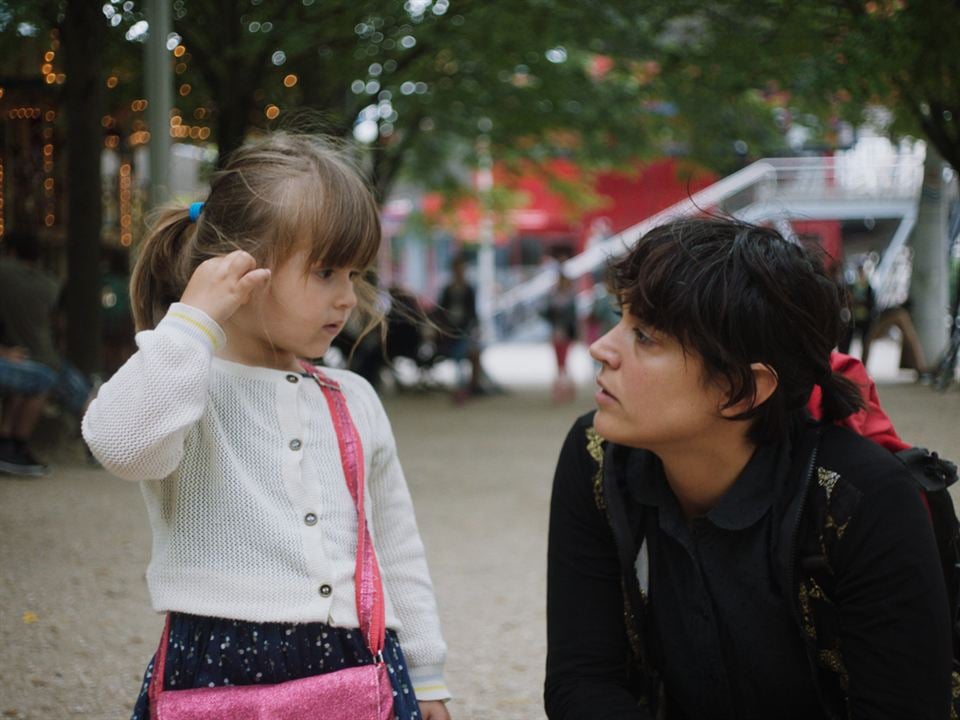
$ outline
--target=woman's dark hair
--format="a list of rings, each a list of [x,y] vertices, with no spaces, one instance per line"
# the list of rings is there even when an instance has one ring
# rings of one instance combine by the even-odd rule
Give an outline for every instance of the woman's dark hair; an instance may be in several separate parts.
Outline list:
[[[718,217],[677,220],[649,231],[626,256],[611,263],[609,286],[623,307],[639,320],[677,339],[685,352],[701,356],[709,381],[720,382],[729,393],[726,408],[757,395],[751,363],[765,363],[775,374],[779,384],[767,401],[731,419],[752,419],[748,437],[759,444],[775,441],[785,436],[789,414],[805,406],[815,383],[823,389],[823,418],[828,421],[841,419],[864,407],[857,385],[831,371],[830,355],[841,334],[841,308],[838,288],[825,272],[818,254],[786,239],[775,230]]]

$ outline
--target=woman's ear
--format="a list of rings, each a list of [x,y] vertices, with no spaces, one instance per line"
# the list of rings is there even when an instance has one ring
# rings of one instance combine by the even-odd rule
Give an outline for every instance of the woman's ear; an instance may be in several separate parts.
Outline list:
[[[721,409],[721,414],[726,417],[734,417],[758,407],[768,400],[775,391],[778,385],[778,378],[775,371],[768,365],[761,363],[752,363],[750,367],[754,377],[755,396],[751,398],[745,398],[734,405]]]
[[[778,377],[775,371],[768,365],[761,363],[751,363],[751,371],[753,372],[756,391],[756,396],[752,407],[757,407],[767,401],[777,388],[778,384]]]

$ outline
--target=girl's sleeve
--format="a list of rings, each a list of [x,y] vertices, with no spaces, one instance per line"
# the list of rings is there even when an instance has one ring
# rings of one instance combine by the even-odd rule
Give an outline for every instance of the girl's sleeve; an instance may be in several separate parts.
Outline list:
[[[547,716],[552,720],[589,720],[596,718],[623,720],[650,720],[650,715],[633,694],[627,674],[628,647],[620,566],[613,536],[593,497],[593,479],[597,466],[587,451],[586,428],[593,424],[591,415],[580,418],[568,434],[557,463],[551,499],[547,567],[547,655],[544,699]]]
[[[112,474],[128,480],[153,480],[165,478],[175,470],[182,460],[185,438],[192,427],[199,421],[207,402],[211,361],[215,350],[225,345],[225,336],[218,324],[201,311],[185,304],[175,303],[154,330],[139,332],[136,337],[138,350],[100,389],[81,422],[83,436],[94,456]]]
[[[398,634],[418,700],[446,700],[451,697],[443,673],[446,656],[446,645],[442,636],[436,601],[422,542],[417,525],[412,500],[398,457],[395,443],[387,416],[373,389],[366,385],[373,408],[373,422],[376,434],[372,461],[367,480],[375,545],[384,583],[402,626]]]

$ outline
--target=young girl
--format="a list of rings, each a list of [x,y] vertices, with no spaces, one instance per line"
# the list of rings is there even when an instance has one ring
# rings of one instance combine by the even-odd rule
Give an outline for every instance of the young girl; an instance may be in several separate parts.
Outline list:
[[[83,434],[100,463],[121,478],[140,481],[154,535],[147,579],[154,609],[170,614],[163,687],[173,689],[278,683],[373,662],[359,628],[354,582],[358,514],[345,481],[335,425],[320,386],[305,371],[299,359],[322,357],[358,302],[369,309],[370,290],[362,274],[376,257],[380,239],[378,212],[369,191],[341,150],[313,137],[277,134],[243,146],[213,179],[206,203],[167,212],[144,243],[131,283],[139,351],[105,384],[83,420]],[[384,651],[398,720],[448,720],[443,669],[445,653],[432,586],[409,495],[387,417],[370,384],[351,372],[323,369],[341,389],[362,444],[367,490],[366,515],[383,580],[387,631]],[[150,664],[132,717],[148,719]]]

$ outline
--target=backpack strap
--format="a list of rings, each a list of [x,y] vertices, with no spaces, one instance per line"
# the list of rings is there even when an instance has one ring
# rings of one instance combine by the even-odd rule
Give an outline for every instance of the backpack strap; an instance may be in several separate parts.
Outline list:
[[[910,471],[917,483],[928,492],[934,492],[948,488],[956,482],[958,477],[957,467],[953,462],[940,457],[937,453],[921,447],[910,447],[894,454]]]
[[[945,580],[952,617],[954,657],[960,659],[960,525],[957,518],[954,502],[949,489],[957,480],[957,465],[924,448],[912,447],[896,453],[896,457],[906,466],[919,488],[921,497],[929,513]]]
[[[832,547],[842,535],[860,499],[856,489],[843,482],[840,475],[823,467],[820,463],[819,452],[822,435],[830,429],[820,424],[804,429],[796,444],[790,476],[798,489],[785,516],[790,520],[784,524],[779,557],[783,568],[782,584],[788,597],[792,594],[794,614],[805,647],[821,706],[830,718],[847,718],[846,691],[849,680],[839,641],[840,633],[839,615],[831,599],[834,588],[833,570],[831,565]]]
[[[815,678],[825,709],[835,717],[846,717],[846,698],[849,680],[842,653],[839,610],[831,599],[836,589],[831,557],[859,503],[862,493],[836,473],[816,463],[813,480],[807,489],[805,517],[797,549],[797,600],[800,610],[802,635],[815,670]],[[960,657],[960,587],[960,527],[948,489],[957,479],[955,465],[922,448],[913,447],[895,454],[908,468],[929,511],[942,563],[953,620],[954,657]],[[960,675],[956,660],[953,681],[955,690],[951,717],[955,717],[960,705]]]
[[[621,479],[616,470],[628,449],[604,441],[592,425],[586,429],[587,450],[597,466],[592,480],[595,505],[604,516],[611,530],[621,567],[621,585],[623,596],[625,625],[629,647],[633,656],[635,673],[643,698],[655,713],[665,707],[663,687],[655,661],[651,657],[652,646],[647,628],[648,597],[640,585],[635,568],[635,563],[644,541],[642,523],[638,526],[631,524],[624,502],[625,489],[620,484]]]

